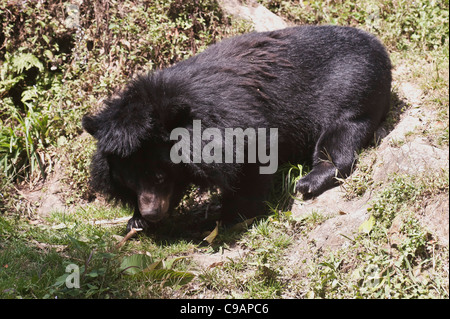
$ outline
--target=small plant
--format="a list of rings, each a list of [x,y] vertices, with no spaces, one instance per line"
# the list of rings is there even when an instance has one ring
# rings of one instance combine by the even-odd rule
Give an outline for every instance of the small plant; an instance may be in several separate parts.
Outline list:
[[[323,298],[328,296],[330,292],[338,289],[342,284],[342,280],[340,270],[339,270],[342,264],[342,260],[337,258],[332,254],[329,258],[329,260],[319,263],[318,267],[311,268],[310,276],[314,278],[312,278],[312,289],[307,296],[311,298],[316,298],[318,297]]]
[[[123,274],[138,277],[144,280],[149,280],[164,287],[171,287],[176,288],[185,285],[195,278],[195,275],[191,272],[175,270],[175,264],[180,262],[186,257],[180,257],[169,259],[165,259],[155,260],[148,255],[144,254],[137,254],[125,257],[123,257],[120,269]]]
[[[110,289],[108,285],[108,281],[113,279],[118,274],[115,270],[117,262],[117,254],[110,251],[108,242],[103,237],[97,236],[93,236],[88,239],[77,238],[67,235],[70,242],[69,246],[75,254],[81,257],[73,257],[76,261],[66,265],[71,267],[65,267],[66,272],[56,279],[49,292],[44,298],[49,298],[53,296],[77,298],[83,297],[84,298],[97,297],[101,295],[107,294]],[[79,276],[76,280],[76,285],[70,285],[71,281],[69,277],[73,274],[69,271],[77,269],[74,275]],[[82,265],[78,266],[80,260]]]
[[[408,207],[408,203],[412,203],[419,199],[423,191],[423,185],[417,182],[413,177],[407,176],[396,176],[390,187],[386,187],[368,210],[376,218],[388,228],[391,224],[396,215],[402,212],[402,210]]]
[[[434,1],[426,0],[411,2],[406,0],[390,1],[373,0],[362,3],[352,0],[334,2],[312,1],[304,1],[258,0],[272,11],[298,24],[334,24],[356,26],[364,28],[371,32],[379,35],[385,44],[398,50],[403,50],[414,48],[425,50],[442,48],[449,35],[449,3],[445,0]]]
[[[47,144],[47,140],[50,125],[48,115],[40,114],[40,109],[36,107],[35,103],[38,97],[38,90],[33,87],[29,87],[23,90],[19,101],[20,105],[13,105],[13,99],[6,99],[2,105],[0,105],[3,115],[0,120],[3,124],[0,133],[0,168],[7,177],[15,177],[21,173],[27,175],[27,170],[32,174],[38,169],[43,177],[45,177],[45,172],[42,159],[40,152]],[[38,72],[43,72],[44,68],[41,62],[33,54],[27,53],[22,53],[14,56],[7,54],[6,59],[1,67],[0,74],[0,96],[5,95],[20,83],[25,81],[28,72],[34,69]],[[20,112],[20,106],[25,110]]]
[[[444,182],[438,182],[435,178],[435,186],[430,187],[427,177],[395,176],[392,182],[384,188],[368,210],[372,213],[371,218],[360,227],[360,234],[353,238],[349,238],[351,242],[350,246],[343,250],[321,257],[318,265],[310,265],[309,275],[311,279],[307,296],[317,298],[346,298],[350,297],[367,298],[444,298],[448,295],[448,281],[444,281],[442,271],[445,267],[445,259],[448,254],[448,248],[439,247],[431,235],[420,223],[416,217],[421,202],[425,197],[431,195],[427,192],[431,189],[438,193],[445,189]]]
[[[299,179],[307,174],[309,170],[304,168],[302,164],[293,165],[289,163],[280,167],[275,175],[272,190],[271,198],[268,204],[272,211],[278,211],[276,210],[284,211],[288,210],[294,200],[299,200],[301,199],[295,196],[296,192],[296,186]],[[272,204],[276,202],[276,205]]]

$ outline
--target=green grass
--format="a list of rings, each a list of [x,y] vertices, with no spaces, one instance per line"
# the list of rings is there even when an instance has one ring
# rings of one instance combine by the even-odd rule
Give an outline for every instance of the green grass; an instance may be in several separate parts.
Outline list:
[[[337,252],[324,256],[318,266],[311,266],[309,274],[312,284],[308,296],[330,298],[448,298],[448,279],[445,271],[448,259],[448,247],[439,246],[429,232],[421,225],[416,216],[420,206],[433,188],[434,193],[448,192],[448,171],[446,178],[445,173],[438,183],[433,177],[434,185],[430,188],[425,184],[429,181],[429,177],[420,178],[408,176],[396,176],[390,184],[386,185],[373,202],[369,210],[376,220],[375,224],[367,232],[353,238],[351,246]],[[392,223],[397,219],[396,234],[392,234],[393,230]]]
[[[139,255],[139,251],[146,252],[152,262],[162,261],[166,264],[172,262],[170,258],[195,247],[192,243],[181,240],[171,243],[160,242],[144,236],[122,248],[118,248],[118,234],[124,230],[125,224],[107,227],[95,225],[93,221],[120,216],[130,212],[114,209],[105,209],[91,208],[70,214],[56,212],[38,226],[33,226],[20,219],[15,221],[3,216],[0,217],[1,233],[2,238],[0,260],[1,269],[0,276],[0,297],[5,298],[112,298],[127,298],[134,297],[153,298],[166,296],[167,290],[178,284],[175,280],[166,290],[161,284],[162,279],[169,280],[179,272],[186,272],[189,268],[189,261],[182,260],[169,268],[167,265],[159,266],[159,270],[173,271],[160,275],[169,276],[161,278],[152,273],[147,273],[142,276],[131,276],[124,272],[123,262],[130,256]],[[65,270],[68,265],[76,265],[80,270],[80,289],[67,289],[65,280],[68,274]],[[135,285],[142,285],[142,291],[138,291],[138,295],[131,294]]]
[[[237,231],[219,227],[219,235],[209,246],[193,235],[189,240],[186,232],[184,239],[175,237],[167,239],[143,235],[128,242],[120,249],[116,247],[119,240],[117,236],[126,227],[124,223],[115,226],[95,225],[94,221],[119,218],[130,214],[127,210],[91,207],[72,213],[54,212],[42,223],[31,225],[23,219],[0,218],[1,232],[0,277],[0,297],[8,298],[168,298],[176,294],[179,298],[204,294],[211,296],[230,296],[238,298],[279,298],[286,295],[299,297],[336,298],[448,298],[445,274],[448,247],[440,247],[418,221],[412,209],[428,196],[430,191],[436,194],[448,191],[448,179],[445,174],[430,184],[429,176],[422,179],[414,179],[408,176],[398,176],[380,192],[371,204],[370,211],[377,221],[369,231],[353,238],[350,247],[328,254],[317,255],[313,260],[305,260],[306,280],[300,276],[291,278],[287,274],[295,274],[299,265],[286,263],[287,254],[295,242],[327,218],[316,212],[300,220],[296,220],[288,213],[280,213],[256,221],[244,231]],[[206,259],[210,253],[223,251],[236,244],[249,253],[238,258],[226,259],[222,264],[200,269],[190,255],[199,251]],[[75,263],[80,269],[82,286],[78,289],[65,288],[67,274],[64,268]],[[129,275],[124,269],[130,256],[148,256],[146,263],[135,275]],[[401,239],[395,246],[387,235],[394,219],[400,216],[402,220],[399,230]],[[153,263],[159,263],[160,278],[155,270],[144,270]],[[162,265],[177,260],[173,265]]]

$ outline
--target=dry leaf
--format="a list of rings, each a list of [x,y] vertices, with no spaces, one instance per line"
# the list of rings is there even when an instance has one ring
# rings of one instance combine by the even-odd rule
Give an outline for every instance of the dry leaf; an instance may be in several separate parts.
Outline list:
[[[218,234],[219,230],[219,222],[216,222],[216,226],[214,230],[207,236],[203,239],[205,241],[209,243],[210,244],[212,243]]]
[[[209,269],[221,266],[225,263],[222,261],[220,262],[215,262],[208,266]]]

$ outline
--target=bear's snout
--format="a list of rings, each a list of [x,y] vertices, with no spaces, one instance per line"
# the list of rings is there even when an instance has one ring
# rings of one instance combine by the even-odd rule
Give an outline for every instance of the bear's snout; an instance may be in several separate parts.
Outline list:
[[[162,219],[162,218],[164,215],[159,208],[154,210],[150,210],[144,211],[141,210],[141,214],[144,219],[150,222],[157,222]]]
[[[140,213],[143,218],[149,222],[157,222],[161,220],[165,215],[169,209],[169,205],[170,195],[165,198],[165,196],[159,196],[153,193],[145,192],[141,192],[138,196],[138,204]]]

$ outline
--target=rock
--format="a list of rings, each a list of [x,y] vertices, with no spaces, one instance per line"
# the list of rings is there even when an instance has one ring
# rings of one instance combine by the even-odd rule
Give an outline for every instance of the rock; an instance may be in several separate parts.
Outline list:
[[[416,107],[420,105],[423,97],[423,93],[421,89],[416,85],[412,83],[408,82],[404,82],[406,83],[401,83],[399,87],[399,91],[407,100],[411,106]]]
[[[252,22],[254,26],[255,31],[261,32],[265,31],[269,31],[286,28],[288,25],[286,22],[263,6],[259,4],[254,0],[250,0],[243,4],[242,1],[236,0],[219,0],[218,2],[223,10],[227,13],[233,16]]]
[[[388,231],[387,235],[388,235],[390,247],[394,248],[398,248],[407,238],[406,237],[401,231],[402,228],[404,223],[404,217],[402,214],[398,214],[393,220],[391,226]]]
[[[400,147],[395,147],[389,146],[381,148],[377,154],[377,162],[374,166],[373,175],[373,179],[378,182],[386,181],[389,175],[396,173],[400,174],[417,175],[431,170],[438,171],[442,169],[448,168],[448,164],[449,156],[448,152],[432,146],[428,144],[423,138],[419,137],[410,142],[408,142]]]
[[[430,199],[425,207],[423,211],[418,218],[421,224],[431,232],[435,236],[441,246],[449,246],[449,198],[443,194]]]
[[[67,17],[64,22],[66,28],[71,29],[76,29],[80,28],[80,10],[79,5],[75,4],[67,4],[66,7],[66,11]]]
[[[387,147],[391,144],[395,142],[400,142],[406,138],[408,134],[414,132],[415,130],[419,130],[424,128],[424,122],[418,117],[414,115],[407,115],[409,116],[404,116],[402,120],[398,123],[394,130],[393,130],[386,136],[384,140],[386,142],[379,146],[381,150]],[[387,140],[390,143],[386,143]]]
[[[368,219],[370,215],[367,210],[367,205],[366,205],[355,211],[350,211],[346,214],[337,216],[327,220],[310,232],[309,236],[314,239],[316,247],[320,249],[326,248],[335,249],[342,248],[351,241],[347,238],[354,238],[357,233],[360,226]]]
[[[48,217],[53,212],[66,210],[67,208],[62,198],[63,186],[61,181],[61,177],[63,173],[61,165],[58,162],[55,167],[55,173],[51,174],[43,184],[41,187],[33,189],[23,189],[20,193],[29,204],[30,207],[33,207],[36,217]]]
[[[227,249],[223,249],[218,252],[213,253],[209,254],[205,254],[204,252],[194,252],[188,256],[193,259],[198,267],[199,271],[212,268],[218,267],[231,260],[236,260],[244,257],[250,252],[244,248],[237,244]]]
[[[345,191],[339,187],[336,187],[325,192],[316,198],[303,202],[299,201],[295,201],[292,211],[298,217],[310,214],[314,211],[330,216],[346,215],[359,209],[367,203],[368,196],[363,196],[362,198],[350,201],[345,199]]]

